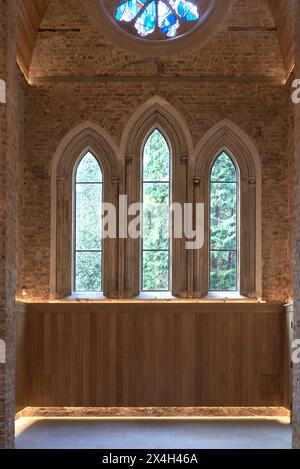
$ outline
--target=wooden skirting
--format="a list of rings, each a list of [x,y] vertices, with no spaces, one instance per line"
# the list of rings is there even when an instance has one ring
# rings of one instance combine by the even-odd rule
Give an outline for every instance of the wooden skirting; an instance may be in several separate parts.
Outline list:
[[[285,317],[283,305],[279,304],[238,303],[144,302],[111,302],[101,303],[70,303],[18,304],[18,347],[17,409],[30,408],[130,408],[268,407],[285,407],[287,402],[285,397],[287,357],[284,338]]]

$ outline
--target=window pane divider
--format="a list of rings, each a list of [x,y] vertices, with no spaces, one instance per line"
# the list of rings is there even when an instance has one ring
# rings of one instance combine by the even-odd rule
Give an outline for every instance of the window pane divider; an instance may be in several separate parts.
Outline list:
[[[75,252],[78,253],[98,253],[102,252],[102,248],[101,250],[84,250],[76,249]]]
[[[163,184],[170,185],[170,182],[168,181],[142,181],[143,184]]]
[[[93,182],[89,181],[91,182],[76,182],[76,185],[101,185],[104,183],[102,182]]]

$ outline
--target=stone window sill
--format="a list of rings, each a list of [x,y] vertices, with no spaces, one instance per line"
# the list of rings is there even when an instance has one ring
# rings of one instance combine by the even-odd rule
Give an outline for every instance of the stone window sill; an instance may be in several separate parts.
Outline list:
[[[91,292],[83,293],[74,292],[73,294],[65,298],[55,301],[62,302],[75,302],[111,302],[115,303],[132,302],[152,302],[150,301],[159,302],[179,302],[194,303],[217,302],[261,302],[261,299],[243,297],[237,292],[210,292],[206,297],[200,298],[181,299],[173,296],[171,292],[143,292],[139,295],[133,298],[125,299],[111,299],[107,298],[101,293]]]

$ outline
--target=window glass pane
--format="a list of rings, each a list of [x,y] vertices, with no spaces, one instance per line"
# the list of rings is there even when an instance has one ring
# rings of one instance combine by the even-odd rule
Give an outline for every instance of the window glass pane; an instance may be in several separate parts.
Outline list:
[[[210,260],[211,267],[210,270],[210,291],[237,291],[237,254],[235,251],[229,252],[215,251],[211,251]]]
[[[143,249],[169,249],[169,184],[163,183],[145,183],[144,186],[143,199],[144,203],[143,216]]]
[[[97,160],[91,153],[87,153],[78,166],[76,175],[75,192],[75,209],[74,232],[75,236],[74,243],[74,290],[80,292],[99,292],[102,288],[102,273],[101,269],[102,255],[102,193],[103,189],[102,184],[102,172]]]
[[[164,1],[159,1],[158,6],[158,25],[162,33],[166,34],[169,37],[174,37],[176,34],[179,27],[179,23],[178,19],[172,11],[167,5]]]
[[[102,184],[76,184],[76,250],[97,250],[101,249],[101,234],[102,230],[101,225],[101,220]]]
[[[102,290],[101,279],[101,252],[77,252],[75,261],[76,263],[75,290],[75,291],[80,292],[99,292]]]
[[[237,183],[211,183],[211,215],[210,219],[211,227],[211,249],[234,250],[237,248]]]
[[[236,291],[238,288],[238,190],[238,180],[236,168],[231,159],[224,151],[215,162],[211,172],[210,193],[210,291]]]
[[[119,21],[131,22],[137,15],[143,7],[146,4],[147,0],[129,0],[127,1],[122,3],[117,7],[116,14],[116,19]]]
[[[145,37],[150,34],[155,30],[156,24],[156,2],[153,0],[146,6],[142,12],[137,18],[135,23],[135,27],[140,36]]]
[[[147,141],[144,148],[143,163],[144,164],[143,171],[143,181],[169,181],[170,171],[170,161],[169,148],[167,142],[159,131],[155,130],[150,136]]]
[[[144,251],[143,256],[143,291],[169,291],[169,252],[149,251]]]
[[[91,153],[87,153],[81,161],[78,167],[76,177],[76,183],[91,182],[102,182],[102,172],[97,160]]]
[[[170,289],[169,280],[169,259],[170,241],[169,237],[170,225],[170,152],[166,141],[162,134],[156,129],[150,136],[145,144],[143,156],[143,187],[142,191],[143,205],[143,228],[142,251],[142,289],[145,291],[167,291]]]
[[[198,8],[194,2],[187,0],[168,0],[168,2],[179,16],[186,21],[194,21],[199,18],[199,15]]]
[[[227,154],[223,152],[218,158],[215,163],[212,170],[211,175],[211,181],[217,181],[236,182],[237,180],[237,174],[236,169],[231,159]]]

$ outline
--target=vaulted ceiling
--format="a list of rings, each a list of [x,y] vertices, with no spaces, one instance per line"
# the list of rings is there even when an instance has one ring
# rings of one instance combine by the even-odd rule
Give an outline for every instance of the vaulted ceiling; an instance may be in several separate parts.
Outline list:
[[[18,21],[17,28],[17,60],[26,78],[28,78],[30,65],[38,31],[45,13],[49,4],[50,0],[17,0]]]
[[[49,4],[50,0],[17,0],[18,16],[17,43],[17,60],[25,76],[28,78],[31,60],[34,49],[37,36],[42,20]],[[286,67],[287,75],[293,69],[294,61],[294,22],[295,4],[296,0],[267,0],[271,11],[273,15],[278,35],[280,45]]]
[[[296,0],[268,0],[270,9],[274,18],[275,23],[277,31],[279,42],[283,56],[287,72],[290,73],[294,66],[294,44],[295,24],[294,20],[295,16],[295,8]]]

